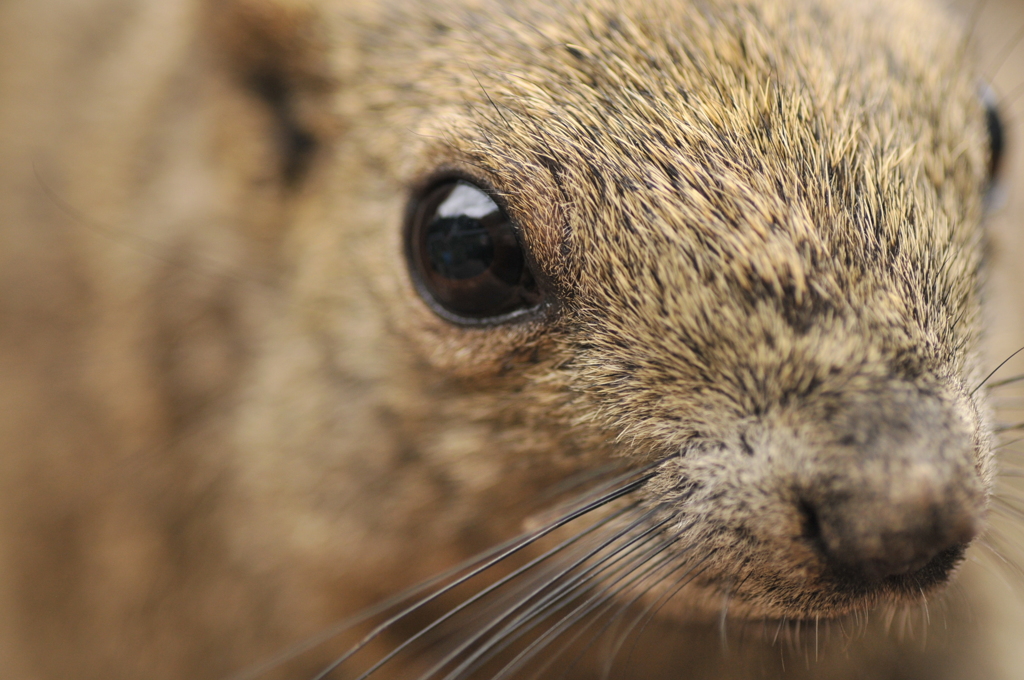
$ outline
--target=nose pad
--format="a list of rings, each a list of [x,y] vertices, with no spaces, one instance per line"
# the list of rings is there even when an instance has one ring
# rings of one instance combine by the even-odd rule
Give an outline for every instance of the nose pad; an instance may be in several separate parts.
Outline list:
[[[975,494],[954,484],[938,488],[933,484],[904,482],[905,486],[900,489],[900,480],[890,480],[895,488],[870,488],[831,490],[804,497],[797,503],[804,522],[804,538],[814,546],[825,562],[833,571],[870,582],[918,571],[940,556],[967,544],[977,535],[981,513]]]
[[[923,585],[946,578],[967,545],[978,533],[989,493],[976,465],[977,450],[970,422],[952,404],[908,384],[886,381],[864,392],[847,394],[830,404],[815,425],[804,430],[793,445],[781,450],[792,451],[792,498],[803,520],[803,544],[813,546],[826,570],[855,585],[915,573]]]

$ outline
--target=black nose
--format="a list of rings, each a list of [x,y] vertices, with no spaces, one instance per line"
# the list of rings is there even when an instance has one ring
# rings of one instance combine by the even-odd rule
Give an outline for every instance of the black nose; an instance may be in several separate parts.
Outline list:
[[[869,582],[918,571],[938,557],[970,542],[977,533],[980,512],[976,494],[953,479],[923,465],[916,469],[912,466],[895,466],[900,468],[857,487],[823,482],[817,493],[810,493],[799,502],[804,517],[805,538],[811,541],[831,570]]]

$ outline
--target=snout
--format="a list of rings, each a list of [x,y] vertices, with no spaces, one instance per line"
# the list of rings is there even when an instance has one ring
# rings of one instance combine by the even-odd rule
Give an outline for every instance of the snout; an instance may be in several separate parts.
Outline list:
[[[693,519],[693,534],[708,557],[698,585],[708,602],[719,602],[710,592],[726,598],[734,615],[796,620],[838,617],[882,603],[918,602],[950,581],[969,546],[983,528],[990,490],[989,469],[991,458],[980,420],[965,400],[936,388],[929,393],[911,385],[885,383],[853,392],[836,390],[737,426],[738,442],[667,460],[653,490],[662,506],[678,498],[679,513]]]
[[[803,531],[798,540],[810,545],[826,572],[840,582],[859,587],[910,574],[923,588],[946,579],[981,526],[986,504],[985,488],[978,471],[976,445],[968,424],[948,405],[933,398],[898,393],[875,404],[865,400],[846,407],[823,428],[818,446],[805,446],[793,498]]]

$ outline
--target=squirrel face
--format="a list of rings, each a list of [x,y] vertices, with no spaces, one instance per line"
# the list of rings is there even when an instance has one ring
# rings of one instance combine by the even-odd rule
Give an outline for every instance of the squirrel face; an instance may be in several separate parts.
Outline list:
[[[915,600],[946,582],[983,521],[993,468],[983,405],[975,393],[983,203],[991,157],[985,111],[973,75],[950,48],[961,36],[924,6],[825,3],[811,12],[783,3],[767,7],[727,3],[681,9],[670,3],[592,3],[578,15],[564,7],[501,10],[502,22],[467,11],[441,14],[430,27],[394,17],[385,48],[375,46],[348,94],[364,108],[344,147],[387,168],[387,180],[357,190],[379,196],[373,228],[394,234],[377,256],[387,261],[388,282],[375,284],[384,323],[396,331],[398,352],[417,358],[389,375],[394,384],[424,386],[421,417],[432,422],[411,437],[411,446],[431,449],[457,432],[485,479],[526,474],[534,482],[508,481],[510,495],[528,495],[536,481],[612,459],[660,464],[641,494],[680,546],[700,546],[701,572],[670,605],[686,616],[709,609],[759,617],[825,618],[886,601]],[[450,45],[479,45],[451,59]],[[405,200],[405,228],[394,206]]]

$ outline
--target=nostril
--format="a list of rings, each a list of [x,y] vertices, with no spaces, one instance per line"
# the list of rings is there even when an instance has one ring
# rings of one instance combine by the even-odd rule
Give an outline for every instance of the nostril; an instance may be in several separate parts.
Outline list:
[[[805,499],[801,499],[798,503],[798,508],[802,517],[802,535],[804,539],[814,544],[818,550],[823,550],[824,547],[819,516],[817,510],[810,502]]]

